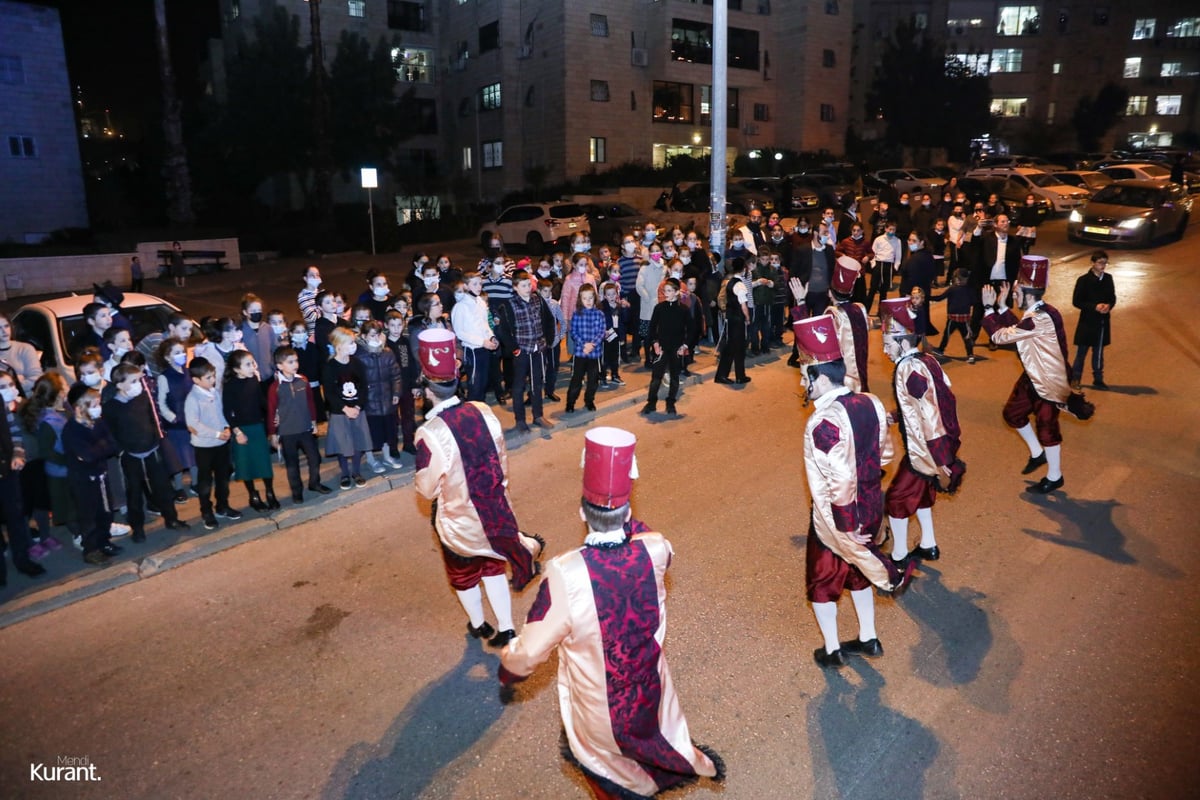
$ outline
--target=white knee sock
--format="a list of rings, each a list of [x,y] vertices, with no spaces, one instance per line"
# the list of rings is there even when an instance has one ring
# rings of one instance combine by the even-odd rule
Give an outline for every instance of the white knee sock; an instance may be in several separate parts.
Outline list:
[[[466,590],[457,590],[456,593],[460,602],[467,614],[471,625],[476,628],[480,627],[485,621],[482,603],[482,595],[479,586],[476,586]]]
[[[487,594],[488,600],[496,616],[497,622],[497,631],[514,630],[512,614],[511,599],[507,577],[503,575],[486,576],[482,580]]]
[[[921,528],[921,538],[920,547],[925,548],[931,548],[936,546],[932,513],[932,508],[920,508],[916,510],[916,515]]]
[[[825,643],[825,653],[831,653],[840,648],[837,625],[837,602],[813,602],[812,607]]]
[[[1031,424],[1027,424],[1020,428],[1016,429],[1016,431],[1026,443],[1029,449],[1031,457],[1037,458],[1043,451],[1043,449],[1037,440],[1036,435]]]
[[[909,520],[906,518],[902,519],[888,516],[888,519],[893,541],[892,544],[892,559],[899,560],[905,557],[908,553],[908,530]]]
[[[859,624],[859,640],[865,642],[877,638],[875,626],[875,610],[873,588],[868,588],[851,592],[851,594]]]
[[[1061,445],[1055,445],[1045,447],[1045,452],[1047,460],[1047,479],[1054,481],[1062,478],[1061,463]]]

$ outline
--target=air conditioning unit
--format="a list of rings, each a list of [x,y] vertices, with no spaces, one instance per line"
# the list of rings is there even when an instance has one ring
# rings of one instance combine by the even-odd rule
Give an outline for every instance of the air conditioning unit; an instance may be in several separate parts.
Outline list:
[[[529,45],[522,45],[518,51],[517,58],[521,60],[527,59],[531,57],[532,53],[532,47]]]
[[[648,67],[648,49],[635,47],[631,49],[631,63],[633,66],[644,67]]]

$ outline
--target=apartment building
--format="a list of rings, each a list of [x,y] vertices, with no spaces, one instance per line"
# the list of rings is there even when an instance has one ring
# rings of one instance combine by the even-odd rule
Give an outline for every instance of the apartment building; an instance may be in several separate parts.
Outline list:
[[[73,227],[86,228],[88,220],[79,147],[58,9],[37,3],[0,1],[0,123],[0,241],[39,243],[55,230]]]
[[[447,186],[476,200],[492,200],[527,185],[532,176],[551,184],[629,161],[663,164],[674,155],[708,156],[711,146],[712,11],[711,2],[687,0],[368,0],[322,0],[322,37],[330,60],[341,30],[357,31],[373,42],[381,35],[399,36],[395,65],[402,82],[416,85],[426,103],[427,133],[398,145],[413,170],[436,170]],[[852,3],[823,0],[729,0],[727,162],[740,153],[766,148],[842,151],[848,117]],[[299,16],[307,33],[308,4],[303,0],[221,0],[227,35],[252,31],[251,20],[269,4],[281,5]]]
[[[873,118],[865,97],[879,63],[880,49],[899,21],[910,20],[947,43],[947,51],[979,74],[989,75],[998,134],[1020,135],[1032,123],[1045,123],[1058,137],[1060,147],[1075,146],[1070,120],[1082,96],[1093,96],[1109,80],[1129,90],[1126,113],[1104,143],[1109,147],[1171,146],[1182,132],[1200,130],[1198,114],[1200,79],[1200,7],[1192,0],[1145,0],[1138,2],[1060,0],[1040,3],[997,0],[863,0],[855,6],[854,70],[851,123],[869,137],[881,136],[885,123]]]

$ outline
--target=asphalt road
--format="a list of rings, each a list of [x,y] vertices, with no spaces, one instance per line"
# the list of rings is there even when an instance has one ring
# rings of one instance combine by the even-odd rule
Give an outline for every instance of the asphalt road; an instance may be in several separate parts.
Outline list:
[[[947,364],[959,401],[968,473],[962,493],[934,509],[943,559],[924,568],[907,596],[878,602],[878,630],[887,655],[827,673],[811,662],[820,638],[803,593],[803,544],[809,510],[800,457],[804,418],[796,372],[777,360],[751,370],[754,382],[740,389],[706,383],[687,387],[678,419],[639,417],[627,403],[604,405],[599,420],[631,429],[640,436],[635,513],[671,538],[677,554],[670,575],[668,657],[694,737],[721,752],[730,773],[723,787],[701,782],[686,796],[740,798],[1177,798],[1193,796],[1200,775],[1197,688],[1195,516],[1200,463],[1194,399],[1200,391],[1200,346],[1189,301],[1200,288],[1200,239],[1113,255],[1111,270],[1120,291],[1106,376],[1113,391],[1090,393],[1099,410],[1090,423],[1063,420],[1065,490],[1045,498],[1024,494],[1024,447],[1000,420],[1000,408],[1020,370],[1013,352],[983,350],[979,364]],[[553,659],[504,707],[494,682],[496,655],[465,636],[463,615],[444,579],[424,505],[405,487],[143,581],[0,630],[0,784],[4,797],[189,798],[568,798],[587,794],[559,754]],[[546,535],[552,555],[578,545],[583,533],[577,514],[582,427],[564,426],[516,445],[510,463],[513,504],[524,528]],[[99,783],[31,782],[30,765],[82,757],[94,764]],[[1049,298],[1074,325],[1068,294],[1086,259],[1055,268]],[[257,292],[294,292],[298,279],[263,273],[252,282]],[[883,396],[890,372],[874,342],[872,387]],[[849,600],[841,603],[843,639],[856,632]],[[515,600],[522,616],[536,593],[530,587]],[[1044,248],[1057,258],[1082,248],[1057,250],[1047,235]],[[197,280],[193,300],[211,296]]]

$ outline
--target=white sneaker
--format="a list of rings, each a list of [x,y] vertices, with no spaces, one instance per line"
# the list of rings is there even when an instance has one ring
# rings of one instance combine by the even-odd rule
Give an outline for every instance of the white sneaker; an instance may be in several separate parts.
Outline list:
[[[81,535],[75,535],[72,537],[75,548],[81,551],[83,548],[82,543],[82,539]]]
[[[375,474],[380,474],[385,472],[387,468],[382,461],[371,458],[368,461],[368,465]]]
[[[110,538],[119,538],[130,535],[132,531],[131,527],[125,524],[117,522],[111,523],[109,532]]]
[[[393,469],[399,469],[403,468],[403,463],[397,458],[395,458],[390,455],[385,455],[382,460],[384,464]]]

